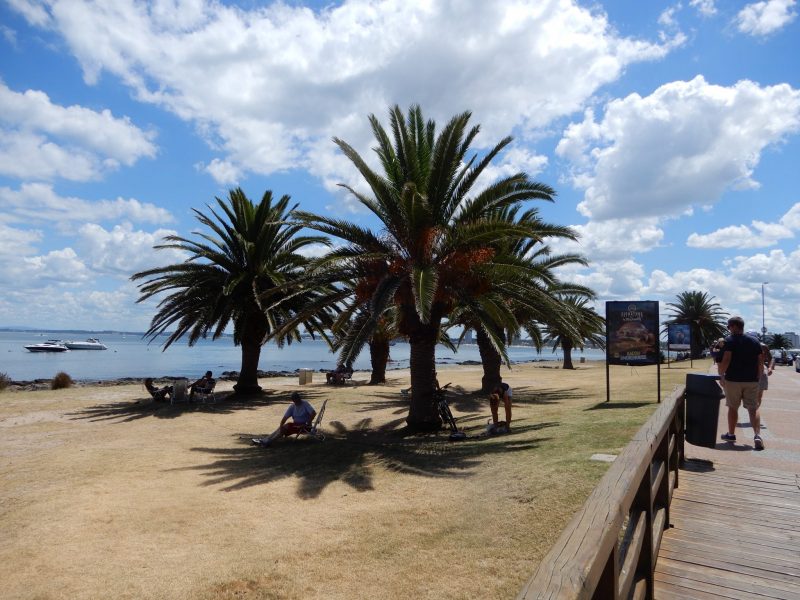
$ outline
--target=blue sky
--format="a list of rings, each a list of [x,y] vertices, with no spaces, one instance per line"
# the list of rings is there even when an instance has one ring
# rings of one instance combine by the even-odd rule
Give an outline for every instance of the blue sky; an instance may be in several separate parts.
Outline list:
[[[336,183],[361,184],[330,138],[337,135],[369,156],[371,144],[367,115],[385,116],[390,105],[420,103],[426,115],[441,122],[466,109],[482,127],[477,151],[512,133],[516,140],[484,180],[522,169],[559,190],[556,203],[540,206],[546,220],[575,227],[582,236],[577,248],[559,244],[557,251],[580,251],[592,261],[589,267],[568,270],[562,275],[595,288],[601,313],[605,300],[661,300],[663,306],[684,289],[708,291],[727,311],[743,315],[750,329],[761,329],[762,283],[766,282],[765,322],[769,331],[800,331],[800,197],[796,180],[800,167],[800,24],[796,0],[659,2],[544,0],[452,3],[434,0],[258,3],[182,0],[93,2],[49,0],[0,0],[0,325],[95,329],[145,330],[155,305],[136,305],[137,289],[128,279],[132,272],[182,258],[151,249],[167,233],[189,234],[195,226],[191,213],[238,184],[254,199],[266,190],[289,195],[305,209],[372,223]]]

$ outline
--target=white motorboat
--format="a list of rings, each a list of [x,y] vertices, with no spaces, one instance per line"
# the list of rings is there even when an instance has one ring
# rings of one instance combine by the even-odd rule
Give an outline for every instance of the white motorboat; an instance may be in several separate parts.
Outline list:
[[[90,338],[84,341],[67,341],[63,343],[69,350],[106,350],[107,346],[100,342],[100,340],[96,338]]]
[[[45,342],[37,344],[34,344],[23,346],[28,350],[32,352],[63,352],[68,350],[67,346],[60,340],[49,340]]]

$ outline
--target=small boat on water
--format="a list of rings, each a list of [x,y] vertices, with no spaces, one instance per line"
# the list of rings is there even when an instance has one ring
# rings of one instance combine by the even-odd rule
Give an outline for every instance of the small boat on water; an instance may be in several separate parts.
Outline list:
[[[100,340],[96,338],[90,338],[85,341],[67,341],[63,343],[69,350],[106,350],[107,346],[100,342]]]
[[[68,350],[67,346],[61,340],[47,340],[49,341],[37,344],[26,345],[25,348],[31,352],[64,352]]]

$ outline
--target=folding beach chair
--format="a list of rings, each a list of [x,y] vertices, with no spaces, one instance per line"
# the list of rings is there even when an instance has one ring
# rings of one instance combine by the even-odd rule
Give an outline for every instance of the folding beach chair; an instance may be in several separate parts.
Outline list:
[[[173,387],[174,392],[170,399],[170,403],[173,404],[176,402],[181,402],[186,401],[187,397],[186,391],[187,391],[187,379],[179,379],[174,382]]]
[[[213,381],[208,387],[204,388],[195,388],[194,397],[200,402],[207,403],[205,402],[214,403],[216,401],[214,392],[216,381]]]
[[[299,431],[295,434],[295,439],[299,439],[301,435],[310,437],[319,441],[323,441],[326,437],[319,429],[325,410],[327,404],[327,400],[325,400],[313,423],[304,429]],[[278,431],[277,431],[270,436],[262,438],[250,438],[250,440],[253,444],[265,447],[270,446],[275,439],[277,439]]]
[[[327,404],[327,400],[325,400],[320,409],[313,424],[308,428],[297,433],[296,439],[302,435],[306,435],[322,442],[326,438],[319,429]]]

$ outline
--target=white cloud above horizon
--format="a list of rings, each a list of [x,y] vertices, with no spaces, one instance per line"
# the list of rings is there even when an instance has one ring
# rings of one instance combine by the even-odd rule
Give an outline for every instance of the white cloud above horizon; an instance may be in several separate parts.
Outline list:
[[[796,203],[777,223],[767,223],[756,219],[749,225],[738,225],[721,228],[708,234],[690,233],[686,243],[688,247],[709,249],[718,248],[762,248],[772,246],[784,239],[789,239],[795,236],[795,232],[800,230],[800,203]]]
[[[17,190],[0,186],[0,207],[6,214],[6,220],[27,223],[52,223],[63,229],[82,221],[103,221],[127,219],[137,222],[160,224],[170,223],[175,220],[170,211],[150,203],[144,203],[134,199],[119,198],[111,200],[90,201],[74,197],[64,197],[56,193],[52,184],[44,183],[24,183]]]
[[[96,111],[80,106],[65,107],[52,103],[46,93],[36,90],[28,90],[22,93],[11,90],[0,79],[0,174],[21,179],[47,179],[62,178],[74,181],[86,181],[99,178],[104,172],[116,170],[122,165],[130,166],[143,157],[151,158],[156,156],[155,133],[134,126],[127,117],[115,118],[109,110]]]
[[[581,7],[572,0],[550,0],[546,2],[481,3],[463,11],[445,3],[418,0],[398,3],[351,0],[317,11],[275,3],[252,11],[201,1],[140,4],[128,0],[110,3],[17,0],[11,5],[33,25],[58,31],[82,66],[86,83],[95,84],[104,72],[118,77],[132,88],[140,101],[156,104],[195,124],[210,146],[222,151],[204,167],[220,184],[232,183],[248,172],[266,174],[302,166],[324,180],[348,181],[348,172],[330,172],[343,164],[326,155],[337,153],[328,140],[335,133],[366,152],[368,125],[364,116],[379,106],[417,102],[434,109],[429,116],[439,119],[451,116],[435,107],[459,108],[466,99],[483,127],[485,143],[493,143],[514,128],[526,133],[580,109],[599,87],[617,79],[628,64],[662,58],[685,39],[679,37],[656,43],[617,35],[602,12]],[[463,32],[457,41],[439,33],[444,29]],[[523,68],[507,70],[495,63],[500,59]],[[212,47],[214,60],[207,60]]]
[[[696,9],[701,15],[705,17],[709,17],[714,16],[718,12],[715,4],[715,0],[690,0],[689,5]]]
[[[635,94],[608,102],[602,119],[596,121],[593,110],[587,110],[583,122],[569,124],[555,152],[572,164],[574,185],[585,190],[584,200],[578,205],[579,212],[595,220],[649,216],[672,217],[714,203],[728,190],[757,188],[759,184],[753,176],[763,150],[800,130],[800,92],[785,84],[763,87],[746,79],[728,87],[709,84],[701,75],[690,81],[677,81],[663,85],[646,97]]]
[[[790,23],[797,17],[797,13],[794,9],[796,5],[796,0],[765,0],[745,5],[736,16],[736,25],[739,31],[754,36],[767,36],[776,32]]]

